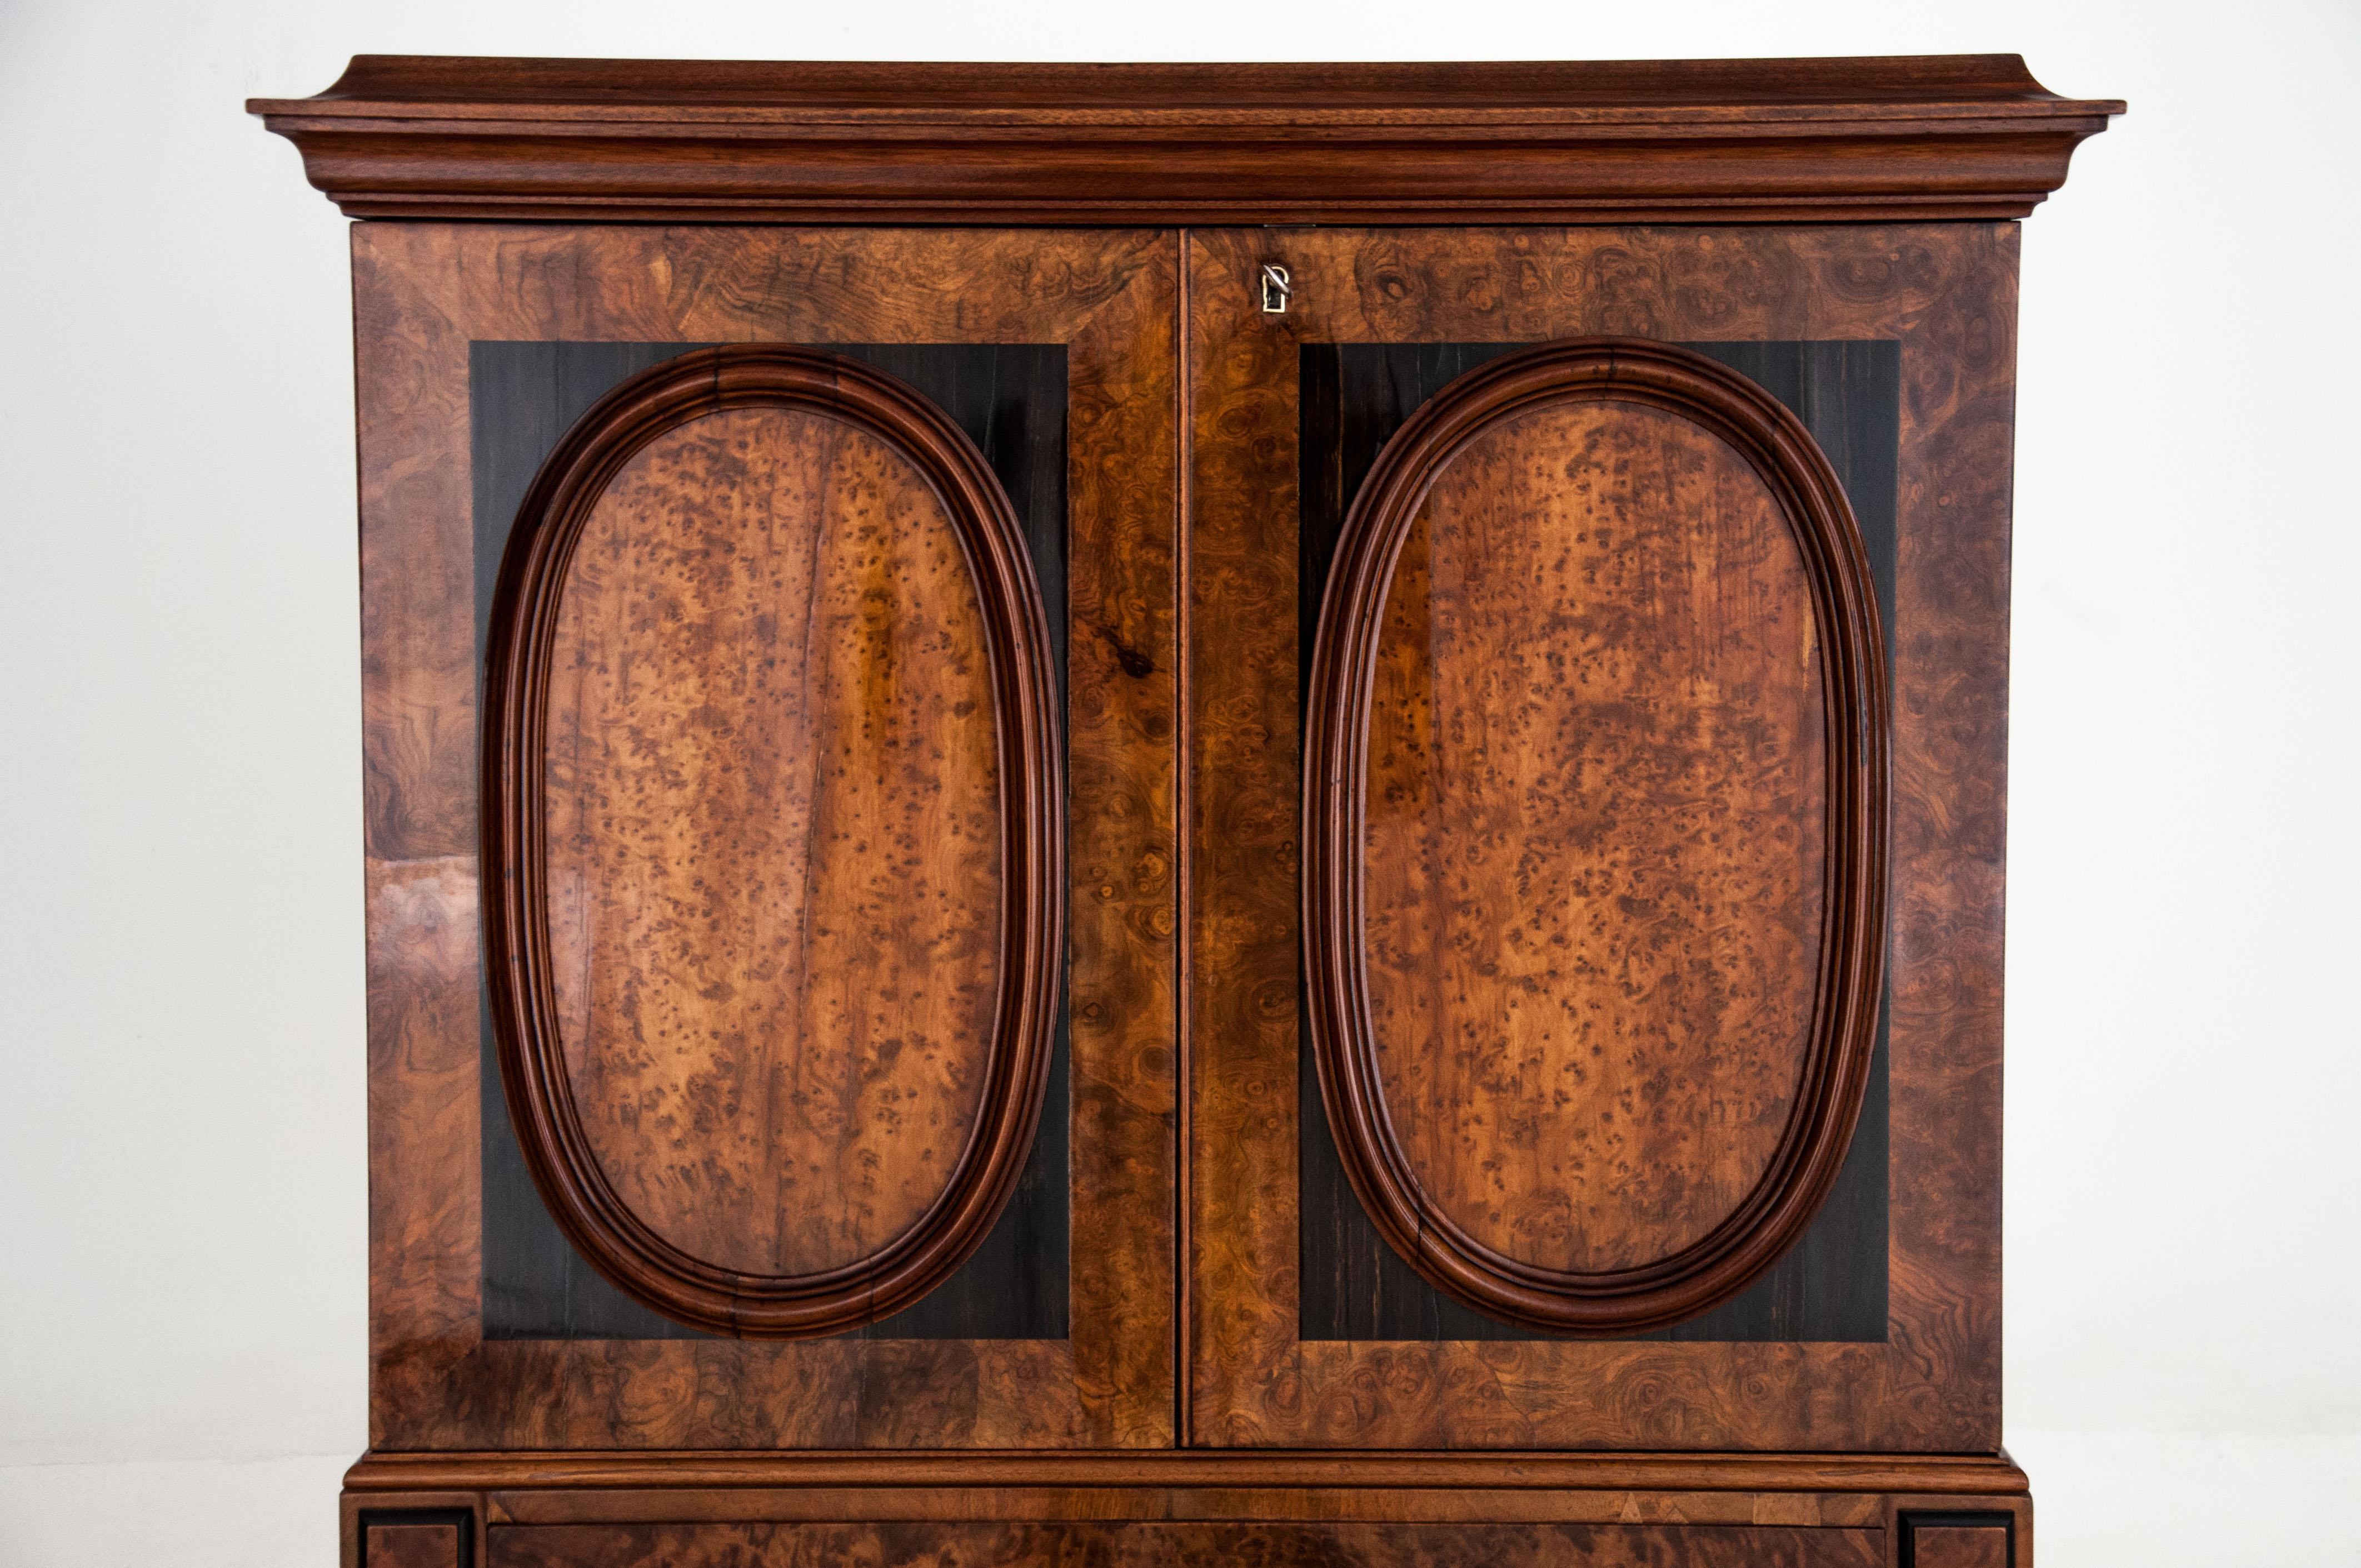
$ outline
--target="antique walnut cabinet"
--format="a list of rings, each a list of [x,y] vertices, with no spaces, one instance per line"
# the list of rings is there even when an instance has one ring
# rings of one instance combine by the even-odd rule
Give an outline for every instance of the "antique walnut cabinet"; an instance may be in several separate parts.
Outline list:
[[[1588,64],[1103,67],[617,62],[364,57],[319,97],[253,104],[355,224],[368,922],[372,1440],[344,1496],[352,1568],[1270,1563],[2024,1568],[2032,1559],[2026,1479],[2000,1450],[2000,992],[2016,227],[2121,104],[2054,97],[2012,57]]]

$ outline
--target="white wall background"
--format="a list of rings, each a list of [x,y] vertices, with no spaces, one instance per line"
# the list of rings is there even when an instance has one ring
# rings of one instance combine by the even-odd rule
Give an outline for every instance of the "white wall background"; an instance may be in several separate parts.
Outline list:
[[[2079,153],[2070,186],[2026,225],[2018,467],[2007,1179],[2007,1432],[2032,1477],[2051,1564],[2361,1564],[2361,1029],[2355,1024],[2356,836],[2361,306],[2361,7],[2347,4],[1619,0],[1197,0],[1186,7],[1079,0],[497,5],[487,0],[5,0],[0,30],[0,1564],[319,1565],[332,1562],[337,1474],[365,1443],[363,1024],[355,528],[345,222],[302,181],[294,150],[240,113],[244,97],[316,92],[357,51],[702,57],[1038,59],[1603,58],[2020,50],[2057,92],[2130,99],[2132,115]]]

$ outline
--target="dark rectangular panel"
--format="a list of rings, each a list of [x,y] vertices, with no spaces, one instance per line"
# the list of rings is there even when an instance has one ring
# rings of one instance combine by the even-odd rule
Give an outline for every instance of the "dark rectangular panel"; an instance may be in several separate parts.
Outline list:
[[[1061,693],[1066,655],[1066,354],[1062,345],[813,345],[864,361],[907,382],[936,403],[974,441],[1010,497],[1026,535],[1043,597]],[[498,1068],[488,992],[481,1002],[484,1330],[487,1339],[633,1339],[708,1337],[639,1305],[595,1273],[565,1239],[533,1186],[510,1121]],[[613,385],[653,365],[710,345],[670,343],[474,342],[469,354],[478,674],[492,592],[515,514],[540,464],[566,430]],[[1061,1339],[1067,1336],[1070,1237],[1068,1016],[1062,989],[1049,1079],[1035,1146],[1014,1197],[983,1245],[949,1282],[905,1311],[857,1332],[857,1337],[879,1339]]]
[[[1887,1335],[1887,1006],[1881,1005],[1872,1068],[1859,1128],[1837,1182],[1808,1232],[1761,1280],[1723,1307],[1640,1339],[1698,1342],[1883,1342]],[[1465,371],[1527,344],[1307,344],[1301,346],[1300,694],[1308,687],[1309,657],[1328,573],[1349,504],[1384,444],[1413,411]],[[1345,1176],[1323,1106],[1300,996],[1300,1334],[1306,1340],[1523,1340],[1541,1336],[1475,1311],[1426,1284],[1377,1234]],[[1899,344],[1885,340],[1684,344],[1751,378],[1798,415],[1828,456],[1856,511],[1877,591],[1889,652],[1894,643],[1900,384]]]

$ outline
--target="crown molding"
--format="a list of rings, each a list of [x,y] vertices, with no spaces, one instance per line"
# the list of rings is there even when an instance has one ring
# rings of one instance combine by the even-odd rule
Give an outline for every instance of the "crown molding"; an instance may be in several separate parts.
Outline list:
[[[2073,148],[2125,110],[2122,102],[2063,99],[2040,87],[2015,55],[1766,60],[1238,65],[699,62],[357,56],[336,83],[311,99],[252,99],[247,107],[300,148],[310,181],[353,217],[602,222],[1023,225],[1877,222],[2022,217],[2064,181]]]

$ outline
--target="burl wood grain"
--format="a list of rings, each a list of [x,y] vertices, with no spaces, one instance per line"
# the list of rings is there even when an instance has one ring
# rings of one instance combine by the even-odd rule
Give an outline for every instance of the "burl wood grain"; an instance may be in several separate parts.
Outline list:
[[[1257,1564],[1267,1568],[1883,1568],[1883,1531],[1870,1530],[1541,1524],[1430,1525],[1232,1523],[767,1524],[499,1527],[489,1531],[491,1568],[982,1568],[987,1564],[1057,1564],[1093,1568],[1191,1568],[1212,1563]]]
[[[568,1067],[586,1130],[615,1190],[658,1234],[705,1261],[755,1274],[810,1274],[862,1261],[904,1233],[942,1194],[972,1130],[994,1032],[1001,869],[990,662],[974,586],[950,521],[922,474],[881,438],[828,415],[765,407],[713,413],[657,438],[620,472],[593,514],[569,564],[553,655],[545,786],[554,967]]]
[[[857,1563],[885,1548],[922,1552],[960,1545],[971,1563],[1126,1561],[1104,1553],[1179,1547],[1178,1563],[1296,1562],[1286,1552],[1324,1542],[1323,1563],[1397,1560],[1388,1553],[1488,1546],[1510,1556],[1543,1542],[1545,1561],[1623,1563],[1620,1548],[1644,1545],[1653,1568],[1722,1561],[1736,1542],[1777,1563],[1821,1551],[1858,1563],[1847,1533],[1883,1547],[1897,1537],[1896,1508],[2016,1515],[2019,1540],[2027,1530],[2023,1474],[2004,1458],[1920,1455],[1257,1452],[1143,1448],[1058,1453],[369,1453],[347,1475],[345,1510],[471,1498],[494,1530],[545,1556],[569,1551],[594,1563],[616,1549],[695,1561],[716,1541],[751,1563],[791,1540]]]
[[[1016,236],[968,232],[568,228],[408,224],[360,225],[354,234],[360,427],[366,836],[370,862],[371,1442],[381,1449],[1118,1448],[1167,1442],[1172,1428],[1174,810],[1175,240],[1126,231]],[[1062,343],[1068,358],[1071,562],[1068,685],[1072,1237],[1071,1338],[1052,1341],[549,1341],[487,1339],[481,1314],[476,693],[467,346],[470,340],[715,343]]]
[[[1380,635],[1367,756],[1364,937],[1376,1046],[1390,1120],[1420,1182],[1439,1209],[1477,1241],[1519,1262],[1576,1274],[1642,1266],[1696,1243],[1732,1212],[1763,1178],[1786,1121],[1809,1037],[1819,894],[1820,704],[1808,582],[1778,502],[1742,455],[1680,414],[1632,403],[1560,404],[1497,422],[1460,451],[1434,482],[1398,564]]]
[[[1911,1529],[1911,1568],[2009,1568],[2009,1534],[2004,1527],[1920,1526]]]
[[[462,1538],[459,1525],[452,1522],[372,1525],[367,1530],[366,1568],[460,1568]]]
[[[1769,1449],[1992,1452],[1999,1442],[1999,1076],[2007,569],[2016,233],[2006,224],[1818,229],[1604,228],[1191,233],[1191,1418],[1202,1442],[1229,1446]],[[1903,385],[1894,642],[1889,1312],[1886,1343],[1323,1342],[1300,1337],[1296,1178],[1301,936],[1297,883],[1301,688],[1296,632],[1299,344],[1305,342],[1539,342],[1595,333],[1688,342],[1888,338],[1899,343]],[[1287,265],[1297,285],[1286,316],[1259,313],[1253,280],[1267,261]]]

